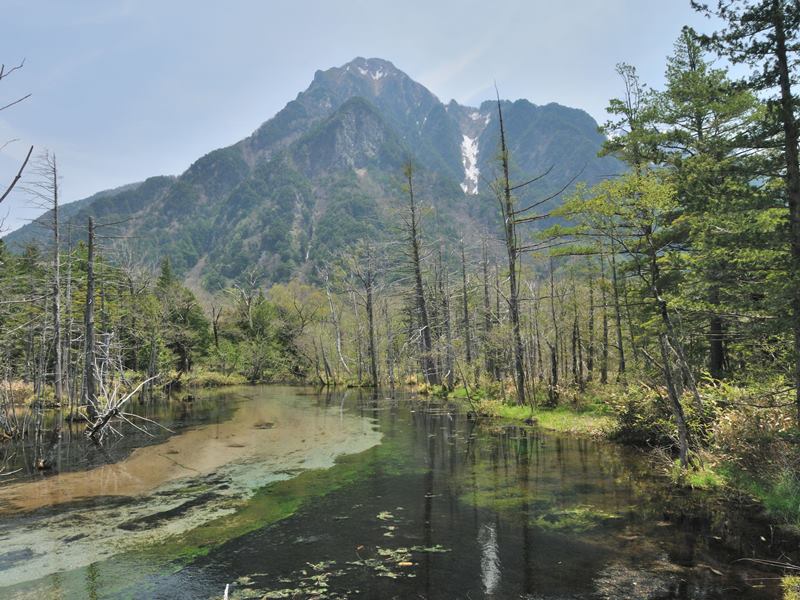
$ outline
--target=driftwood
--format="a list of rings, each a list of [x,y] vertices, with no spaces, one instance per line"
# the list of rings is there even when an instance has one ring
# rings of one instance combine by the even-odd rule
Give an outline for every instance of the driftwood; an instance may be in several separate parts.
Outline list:
[[[86,432],[87,437],[98,443],[101,442],[107,429],[112,428],[111,424],[114,419],[122,420],[145,434],[150,435],[147,431],[131,422],[129,418],[136,418],[154,424],[158,424],[146,418],[131,413],[127,413],[122,410],[125,404],[133,397],[147,384],[159,376],[154,376],[143,381],[131,392],[123,394],[119,393],[119,385],[115,386],[111,392],[105,396],[106,402],[102,410],[98,410],[97,418],[87,427]]]

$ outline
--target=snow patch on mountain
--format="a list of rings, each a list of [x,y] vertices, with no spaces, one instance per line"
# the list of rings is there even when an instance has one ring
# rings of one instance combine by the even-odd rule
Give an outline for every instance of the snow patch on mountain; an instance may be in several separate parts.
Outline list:
[[[478,181],[480,172],[477,165],[478,151],[478,140],[467,135],[463,135],[461,144],[462,158],[462,163],[464,168],[465,176],[463,183],[461,183],[461,187],[465,194],[478,194]]]
[[[361,75],[366,77],[367,76],[371,77],[375,81],[382,79],[388,75],[382,68],[378,68],[377,71],[373,72],[371,70],[361,67],[356,67]]]

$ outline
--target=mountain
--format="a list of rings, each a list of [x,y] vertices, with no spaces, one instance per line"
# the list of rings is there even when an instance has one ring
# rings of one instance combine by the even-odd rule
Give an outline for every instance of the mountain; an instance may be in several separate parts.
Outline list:
[[[158,177],[98,194],[63,207],[62,222],[84,224],[90,214],[100,223],[115,223],[115,238],[125,238],[136,254],[152,264],[168,254],[175,270],[192,283],[213,289],[234,280],[249,268],[259,268],[270,282],[283,281],[302,270],[313,275],[314,267],[359,238],[389,236],[397,219],[396,208],[405,202],[401,185],[403,165],[410,160],[417,166],[417,185],[421,202],[434,207],[435,225],[443,235],[474,231],[496,224],[496,203],[486,183],[496,176],[499,130],[496,102],[485,102],[477,108],[442,102],[432,93],[386,60],[358,58],[341,67],[316,72],[310,86],[246,139],[203,156],[178,177]],[[621,170],[614,158],[597,158],[603,139],[593,119],[583,111],[554,104],[538,106],[524,100],[501,102],[514,173],[518,180],[553,168],[549,175],[525,194],[542,197],[559,189],[580,172],[580,180],[592,183]],[[33,223],[7,235],[4,240],[12,248],[43,239],[42,228]]]

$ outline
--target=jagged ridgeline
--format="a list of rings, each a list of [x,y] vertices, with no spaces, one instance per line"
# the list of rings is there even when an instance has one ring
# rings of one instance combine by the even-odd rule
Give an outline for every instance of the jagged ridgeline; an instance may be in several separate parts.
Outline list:
[[[499,137],[496,102],[486,102],[477,108],[442,103],[433,93],[385,60],[358,58],[341,67],[317,72],[310,86],[246,139],[203,156],[179,177],[157,177],[98,194],[62,207],[61,220],[66,241],[70,222],[83,225],[91,214],[100,223],[117,222],[115,234],[139,257],[154,264],[169,255],[174,269],[192,284],[214,289],[240,277],[245,270],[256,266],[271,282],[285,281],[302,271],[312,276],[316,266],[359,238],[379,239],[397,235],[397,208],[403,204],[402,167],[410,158],[416,166],[420,201],[431,208],[426,231],[446,236],[475,233],[488,226],[496,227],[496,203],[487,184],[495,177]],[[539,107],[525,100],[502,104],[514,169],[519,179],[554,167],[548,177],[525,194],[544,196],[558,189],[580,172],[579,181],[593,183],[621,170],[615,159],[596,157],[603,140],[593,119],[586,112],[553,104]],[[5,242],[14,250],[45,239],[46,231],[34,223],[6,235]],[[71,234],[73,244],[83,235],[77,227]]]

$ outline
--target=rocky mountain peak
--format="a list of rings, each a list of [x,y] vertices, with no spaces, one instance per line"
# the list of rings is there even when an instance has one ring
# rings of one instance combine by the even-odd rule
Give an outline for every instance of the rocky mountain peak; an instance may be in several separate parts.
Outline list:
[[[64,207],[62,222],[84,223],[89,215],[120,223],[120,239],[127,238],[144,260],[155,264],[168,253],[175,269],[195,285],[213,289],[224,287],[248,269],[259,267],[270,281],[285,281],[303,271],[312,277],[315,266],[361,238],[386,239],[393,232],[403,164],[410,159],[418,166],[418,191],[437,209],[437,223],[442,235],[486,228],[494,223],[493,202],[478,198],[490,192],[484,182],[494,176],[499,135],[496,102],[488,101],[475,108],[452,101],[446,104],[386,59],[358,57],[343,65],[316,72],[310,86],[247,138],[228,147],[208,152],[177,178],[161,177]],[[582,180],[591,183],[618,170],[612,158],[596,158],[603,140],[589,114],[557,105],[538,106],[521,100],[502,102],[509,148],[514,160],[514,177],[540,173],[555,166],[547,181],[531,193],[544,194],[559,189],[583,168]],[[40,237],[45,229],[30,224],[4,238],[16,249]]]

